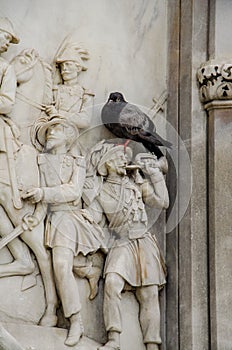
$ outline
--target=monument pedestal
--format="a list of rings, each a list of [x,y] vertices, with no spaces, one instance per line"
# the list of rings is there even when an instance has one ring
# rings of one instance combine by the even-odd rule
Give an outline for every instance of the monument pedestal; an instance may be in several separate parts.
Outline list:
[[[44,327],[31,325],[27,325],[8,323],[4,323],[3,325],[6,330],[16,339],[23,349],[28,350],[53,350],[66,350],[71,348],[63,344],[67,334],[67,329]],[[100,344],[86,337],[82,337],[78,345],[72,347],[72,350],[97,350]]]

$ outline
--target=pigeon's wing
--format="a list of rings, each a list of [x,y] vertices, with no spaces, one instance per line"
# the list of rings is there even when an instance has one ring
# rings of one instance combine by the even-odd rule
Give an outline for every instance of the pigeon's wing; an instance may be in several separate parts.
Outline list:
[[[170,148],[172,144],[164,139],[156,133],[154,124],[147,115],[140,110],[137,106],[131,104],[127,104],[120,114],[119,120],[120,124],[124,127],[129,134],[133,135],[134,140],[136,135],[137,141],[141,140],[147,141],[154,145],[160,146],[164,146]]]
[[[107,102],[103,107],[101,113],[101,117],[104,124],[111,123],[118,123],[118,120],[121,112],[124,108],[126,104],[125,102]]]
[[[115,108],[115,104],[111,104],[107,103],[103,106],[101,113],[101,118],[103,123],[108,130],[113,133],[116,137],[123,138],[124,138],[124,131],[123,129],[118,122],[118,119],[120,112],[119,108],[116,106],[118,108]]]
[[[141,111],[137,106],[127,103],[123,109],[122,110],[119,116],[119,123],[123,126],[129,129],[128,132],[131,128],[135,131],[140,129],[149,130],[151,127],[153,131],[154,129],[154,125],[146,114]]]
[[[163,146],[169,148],[171,148],[172,145],[173,144],[168,141],[164,139],[159,135],[155,132],[152,133],[142,130],[143,129],[139,130],[138,136],[143,140],[149,141],[151,143],[158,146]]]

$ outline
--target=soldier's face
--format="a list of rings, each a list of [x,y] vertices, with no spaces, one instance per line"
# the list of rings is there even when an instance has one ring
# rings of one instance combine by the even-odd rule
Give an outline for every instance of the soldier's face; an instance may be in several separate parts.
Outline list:
[[[59,149],[60,147],[64,147],[66,144],[66,135],[64,130],[64,126],[60,124],[50,126],[47,130],[46,137],[46,150],[49,151]]]
[[[125,168],[127,164],[127,159],[124,153],[125,152],[119,151],[117,152],[116,152],[111,160],[110,159],[108,170],[109,172],[113,173],[113,172],[118,174],[119,175],[126,175],[126,170]]]
[[[12,38],[12,37],[9,33],[2,31],[0,31],[0,53],[2,53],[6,51],[7,51],[8,48],[10,44],[10,42]]]
[[[73,79],[76,78],[80,70],[77,65],[74,61],[65,61],[60,64],[60,69],[62,77],[64,81],[68,81]]]

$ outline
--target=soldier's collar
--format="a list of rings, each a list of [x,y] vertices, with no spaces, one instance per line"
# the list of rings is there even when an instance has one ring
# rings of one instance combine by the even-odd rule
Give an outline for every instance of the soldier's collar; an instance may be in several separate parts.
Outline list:
[[[129,177],[127,176],[120,177],[118,176],[110,176],[109,178],[109,175],[106,179],[106,181],[114,184],[118,184],[123,185],[128,183],[129,181]]]

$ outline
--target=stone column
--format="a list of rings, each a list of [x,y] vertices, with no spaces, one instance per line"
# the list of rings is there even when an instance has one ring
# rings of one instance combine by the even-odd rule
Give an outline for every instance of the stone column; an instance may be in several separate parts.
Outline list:
[[[208,299],[207,242],[206,161],[206,119],[199,100],[198,89],[196,82],[196,71],[201,63],[207,60],[207,55],[206,51],[208,38],[208,1],[184,0],[168,0],[169,16],[169,61],[167,119],[174,127],[188,152],[191,165],[191,175],[187,175],[185,169],[186,163],[182,153],[183,148],[178,141],[171,139],[167,129],[167,136],[174,144],[173,150],[177,149],[178,153],[175,170],[170,166],[168,177],[169,191],[171,199],[170,210],[174,200],[178,200],[178,207],[176,211],[178,226],[166,235],[167,245],[167,262],[168,270],[167,297],[167,350],[208,350]],[[181,220],[180,216],[180,210],[188,195],[186,187],[192,183],[192,191],[187,211]]]
[[[200,67],[198,71],[198,78],[200,89],[200,98],[207,112],[208,126],[208,236],[209,258],[209,287],[210,309],[210,318],[211,350],[217,349],[230,350],[232,342],[232,227],[231,223],[232,215],[232,184],[231,180],[232,168],[232,62],[220,62],[213,60],[207,62]]]

